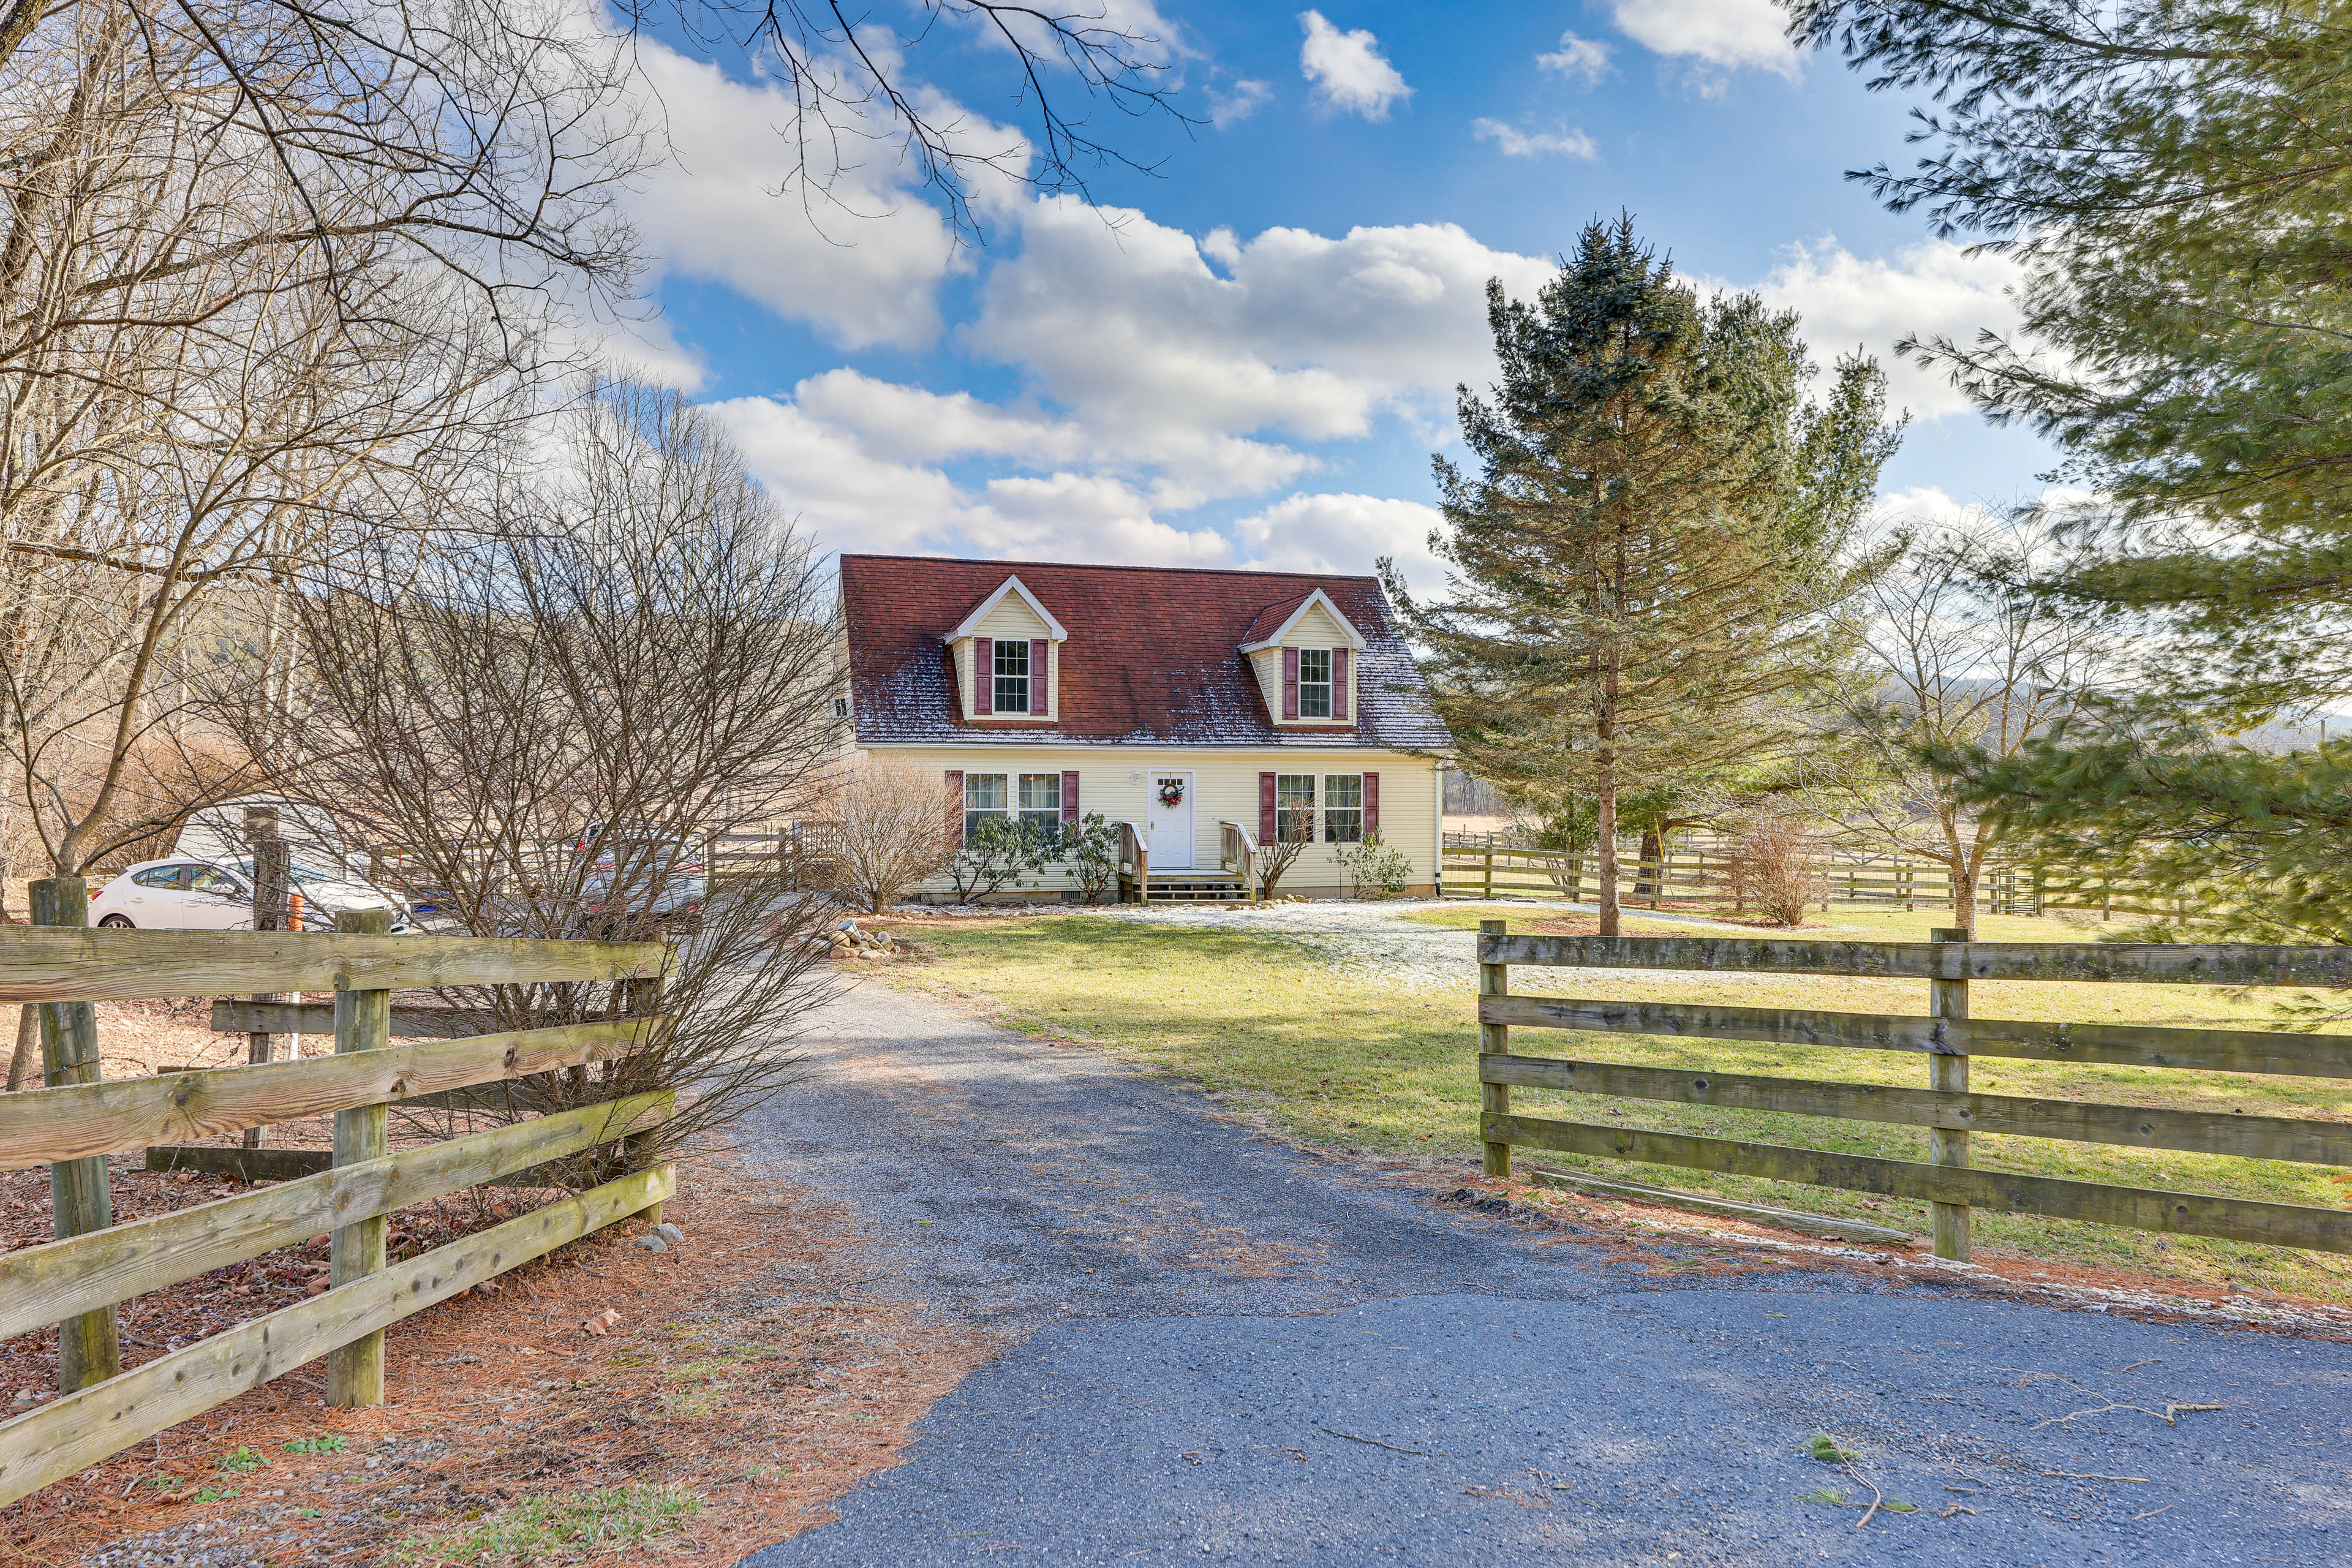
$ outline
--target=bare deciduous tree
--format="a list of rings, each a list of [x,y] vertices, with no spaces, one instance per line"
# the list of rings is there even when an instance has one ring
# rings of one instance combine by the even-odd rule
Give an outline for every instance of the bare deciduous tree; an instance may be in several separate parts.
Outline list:
[[[1777,924],[1790,927],[1801,925],[1808,904],[1822,898],[1824,889],[1824,845],[1818,828],[1785,801],[1755,807],[1731,821],[1728,881],[1736,910],[1753,904]]]
[[[949,795],[940,772],[898,757],[876,756],[843,776],[833,794],[826,812],[835,824],[832,840],[841,886],[876,914],[902,900],[916,884],[942,872],[957,853],[956,824],[963,803]]]
[[[1312,810],[1294,807],[1284,810],[1277,818],[1281,830],[1259,845],[1257,855],[1257,876],[1263,899],[1274,899],[1280,882],[1313,842],[1314,825]]]
[[[2025,583],[2051,544],[2042,530],[1978,525],[1937,531],[1916,541],[1906,563],[1865,589],[1864,657],[1831,708],[1828,729],[1803,792],[1814,808],[1850,835],[1946,867],[1955,896],[1957,925],[1973,932],[1978,889],[1988,861],[2001,841],[1995,823],[1964,805],[1947,764],[1962,750],[2006,759],[2069,714],[2101,682],[2110,661],[2109,636],[2011,584]]]
[[[389,863],[386,879],[434,899],[439,924],[479,935],[676,939],[679,956],[659,988],[663,1026],[650,1048],[614,1064],[530,1080],[503,1109],[518,1113],[666,1087],[681,1092],[678,1139],[719,1128],[793,1076],[793,1029],[818,984],[803,939],[825,911],[822,894],[787,894],[770,868],[725,879],[707,852],[717,835],[798,814],[817,798],[836,751],[830,591],[816,563],[709,418],[668,393],[606,384],[563,420],[564,440],[534,468],[495,477],[476,527],[394,534],[317,571],[294,599],[299,659],[287,704],[251,678],[266,666],[257,643],[224,671],[212,711],[247,743],[276,748],[278,791],[327,811]],[[631,1014],[650,1004],[642,984],[499,986],[452,996],[499,1027],[533,1027]]]
[[[587,245],[604,210],[595,139],[558,126],[594,111],[613,92],[612,62],[552,37],[539,50],[511,37],[484,58],[514,72],[499,135],[455,162],[446,140],[467,117],[389,58],[369,74],[264,5],[166,14],[120,0],[55,6],[29,34],[0,23],[0,738],[11,795],[56,872],[73,875],[184,811],[194,758],[228,764],[207,793],[250,783],[251,767],[193,731],[184,697],[193,670],[245,620],[285,629],[286,595],[309,565],[412,517],[542,407],[530,389],[545,320],[529,286],[560,268],[617,277],[621,252]],[[543,199],[524,203],[540,235],[472,221],[467,202],[515,201],[525,166],[541,170]],[[284,683],[282,658],[263,678]]]

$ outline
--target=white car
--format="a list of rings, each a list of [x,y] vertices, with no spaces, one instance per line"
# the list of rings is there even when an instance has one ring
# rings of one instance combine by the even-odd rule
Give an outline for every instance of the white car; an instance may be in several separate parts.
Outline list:
[[[248,931],[253,930],[251,860],[220,862],[177,857],[136,864],[108,883],[90,900],[91,923],[109,928]],[[394,934],[407,934],[417,931],[411,910],[402,900],[367,884],[331,878],[297,864],[292,868],[295,888],[305,905],[305,930],[331,930],[336,914],[348,910],[390,910]]]

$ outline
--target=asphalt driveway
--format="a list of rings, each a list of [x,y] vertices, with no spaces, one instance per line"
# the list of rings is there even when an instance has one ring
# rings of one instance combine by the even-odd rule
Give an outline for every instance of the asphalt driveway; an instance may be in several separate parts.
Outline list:
[[[2144,1322],[1830,1268],[1720,1275],[1710,1249],[1630,1264],[1621,1249],[1446,1201],[1449,1186],[1317,1159],[1257,1135],[1194,1092],[1083,1050],[1029,1042],[868,978],[832,1005],[808,1085],[775,1103],[747,1140],[779,1170],[862,1211],[881,1273],[868,1289],[923,1300],[945,1321],[999,1331],[1007,1348],[932,1412],[904,1463],[841,1501],[838,1519],[745,1559],[758,1567],[914,1568],[933,1563],[1391,1563],[1486,1568],[1521,1563],[2326,1563],[2352,1562],[2352,1348],[2203,1323]],[[1856,1454],[1851,1471],[1801,1452],[1820,1431]],[[1857,1530],[1875,1490],[1911,1510],[1877,1512]]]

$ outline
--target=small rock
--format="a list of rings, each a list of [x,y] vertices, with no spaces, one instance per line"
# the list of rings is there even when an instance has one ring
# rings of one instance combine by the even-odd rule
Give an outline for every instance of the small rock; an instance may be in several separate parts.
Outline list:
[[[648,1235],[636,1239],[635,1245],[640,1248],[657,1253],[668,1251],[668,1243],[658,1235]]]
[[[673,1223],[664,1221],[652,1227],[652,1234],[669,1243],[676,1244],[683,1240],[683,1230]]]

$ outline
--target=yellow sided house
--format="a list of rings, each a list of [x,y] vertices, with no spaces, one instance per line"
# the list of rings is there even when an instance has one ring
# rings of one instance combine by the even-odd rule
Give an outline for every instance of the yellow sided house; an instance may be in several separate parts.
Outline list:
[[[845,555],[840,563],[852,732],[861,752],[904,757],[938,769],[962,832],[991,816],[1024,817],[1045,827],[1076,824],[1093,812],[1126,826],[1127,897],[1244,899],[1259,845],[1299,839],[1305,846],[1279,884],[1280,893],[1338,897],[1348,888],[1339,857],[1375,834],[1406,859],[1408,891],[1434,896],[1441,854],[1441,756],[1450,744],[1376,578],[1362,576]],[[1022,890],[1029,896],[1076,898],[1070,868],[1055,866]]]

